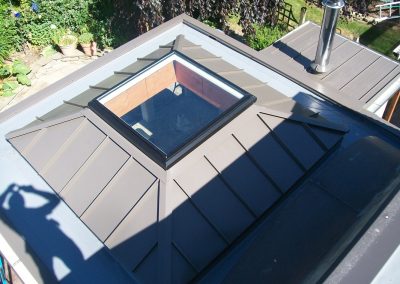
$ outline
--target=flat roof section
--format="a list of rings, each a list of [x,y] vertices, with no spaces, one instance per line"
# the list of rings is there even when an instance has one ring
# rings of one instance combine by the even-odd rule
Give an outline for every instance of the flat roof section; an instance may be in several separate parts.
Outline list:
[[[369,106],[380,96],[387,87],[394,83],[399,84],[400,76],[400,68],[399,63],[392,60],[361,45],[336,34],[333,45],[329,66],[329,71],[322,74],[311,74],[306,70],[314,59],[317,47],[320,30],[319,26],[311,22],[307,22],[262,51],[260,53],[265,62],[328,97],[334,99],[338,96],[344,96],[363,105]]]

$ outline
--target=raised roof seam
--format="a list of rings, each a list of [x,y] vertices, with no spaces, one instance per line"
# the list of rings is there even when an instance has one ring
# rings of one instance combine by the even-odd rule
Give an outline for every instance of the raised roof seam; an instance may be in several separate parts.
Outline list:
[[[136,270],[144,261],[158,246],[158,242],[157,241],[143,257],[131,270],[134,274]]]
[[[374,64],[381,58],[379,57],[377,58],[370,63],[369,65],[359,72],[350,80],[338,89],[341,90],[344,88],[353,81],[359,76],[366,70],[372,66]],[[374,87],[376,85],[375,83]]]
[[[178,180],[174,179],[173,180],[177,185],[182,192],[186,195],[187,199],[187,200],[193,207],[211,227],[218,235],[227,245],[230,243],[229,239],[221,232],[217,226],[213,224],[213,223],[202,211],[194,202],[192,199],[177,181]]]
[[[243,199],[243,198],[238,195],[234,189],[233,189],[222,175],[220,171],[216,168],[208,158],[207,159],[206,155],[203,156],[205,159],[209,164],[216,172],[218,177],[227,188],[240,202],[253,217],[253,218],[257,218],[257,215],[251,208]]]
[[[85,108],[85,106],[70,102],[70,101],[63,100],[63,104],[64,103],[68,105],[77,106],[75,107]]]
[[[362,49],[359,50],[349,58],[334,68],[327,72],[327,74],[323,74],[322,72],[321,80],[324,80],[331,76],[335,73],[340,70],[340,68],[350,60],[356,56],[358,54],[364,50]],[[366,68],[368,68],[367,66]]]
[[[281,195],[285,193],[285,192],[273,179],[259,164],[252,156],[248,151],[248,150],[232,132],[232,136],[242,148],[245,152],[245,154],[251,161],[255,166],[263,175],[273,186],[276,191]]]
[[[182,48],[182,42],[184,38],[184,36],[182,35],[178,35],[175,40],[172,48],[173,51],[180,51]]]
[[[374,88],[381,82],[379,81],[371,87],[368,91],[359,98],[359,100],[361,100]],[[383,79],[396,69],[399,66],[395,66],[394,68],[389,71],[391,72],[386,73],[384,77],[381,79]]]
[[[94,198],[87,206],[82,212],[79,216],[80,217],[82,217],[90,207],[101,194],[104,190],[111,182],[121,171],[126,165],[131,158],[130,155],[128,158],[114,174],[111,178],[104,186]]]
[[[107,238],[106,236],[103,243],[105,243],[109,238],[116,230],[122,223],[127,217],[132,210],[136,207],[136,205],[140,203],[140,202],[152,188],[153,186],[159,179],[155,179],[145,191],[136,202],[127,212],[114,228],[108,235]],[[158,190],[158,185],[157,188]]]
[[[61,192],[68,186],[71,181],[78,173],[87,162],[91,160],[91,159],[99,149],[100,149],[110,140],[107,135],[104,140],[101,141],[101,142],[95,149],[88,157],[83,164],[79,167],[78,168],[75,173],[71,176],[67,182],[58,193],[61,197]]]
[[[90,85],[89,88],[93,89],[104,90],[106,91],[110,89],[110,88],[103,87],[94,85]]]
[[[37,131],[38,132],[34,137],[30,143],[20,152],[24,155],[25,155],[31,151],[31,149],[38,141],[44,134],[47,130],[47,128],[44,128]]]
[[[81,123],[78,126],[72,133],[68,138],[54,154],[41,169],[37,169],[38,172],[43,176],[47,171],[60,156],[64,151],[65,149],[75,138],[88,121],[84,118]]]
[[[303,173],[304,173],[308,170],[306,168],[302,163],[296,156],[283,141],[272,129],[267,123],[267,122],[263,120],[259,114],[256,115],[269,130],[271,134],[274,139],[283,149],[291,158],[295,163],[299,166]]]
[[[329,150],[322,141],[313,131],[311,127],[307,124],[303,122],[301,123],[300,123],[306,131],[315,141],[321,148],[324,152],[328,151]]]
[[[196,273],[200,272],[201,269],[197,268],[193,262],[187,257],[183,251],[175,241],[171,241],[172,245],[177,251],[185,260],[195,271]]]
[[[357,214],[361,213],[360,212],[352,206],[340,198],[330,192],[331,191],[326,190],[322,184],[312,179],[310,179],[310,182],[327,195],[334,199],[349,209],[353,212]]]

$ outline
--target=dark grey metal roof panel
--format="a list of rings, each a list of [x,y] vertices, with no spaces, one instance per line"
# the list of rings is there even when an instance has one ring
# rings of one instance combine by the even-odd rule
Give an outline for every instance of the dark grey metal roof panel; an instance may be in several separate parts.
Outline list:
[[[199,60],[213,58],[218,58],[218,57],[211,53],[205,50],[200,47],[195,47],[197,48],[183,48],[179,50],[180,52],[189,57],[195,60]]]
[[[258,117],[254,117],[248,124],[247,128],[243,128],[234,133],[238,140],[246,149],[251,157],[272,179],[279,187],[281,191],[285,191],[305,173],[300,166],[286,150],[274,137],[271,132],[262,120]]]
[[[35,137],[39,134],[40,130],[36,130],[36,131],[26,133],[26,134],[14,137],[10,139],[9,140],[9,141],[13,146],[15,148],[21,153],[25,153],[24,150],[33,142]]]
[[[380,57],[379,56],[364,49],[361,49],[358,53],[353,56],[341,66],[340,66],[327,75],[323,80],[329,84],[340,89],[345,85],[353,78],[364,70],[376,60]]]
[[[127,163],[123,166],[112,180],[94,201],[84,213],[81,218],[96,235],[103,241],[109,236],[135,205],[150,188],[152,186],[158,186],[154,183],[156,178],[144,168],[134,160],[130,158]]]
[[[49,184],[56,192],[60,192],[67,183],[80,168],[90,156],[102,142],[105,138],[105,135],[96,127],[87,120],[84,120],[80,125],[58,150],[48,163],[41,170],[42,175]],[[47,143],[52,143],[51,139],[46,139]],[[55,136],[54,139],[58,139]]]
[[[134,74],[138,72],[147,66],[148,66],[154,61],[148,60],[139,60],[135,62],[121,70],[116,71],[115,73],[121,73]]]
[[[282,38],[281,41],[286,44],[292,42],[297,39],[302,39],[303,35],[310,35],[314,33],[316,27],[312,25],[304,25],[306,26],[302,27],[302,32],[301,34],[295,33],[290,33]]]
[[[322,169],[323,173],[318,178],[320,186],[357,211],[361,211],[378,196],[379,200],[394,188],[400,184],[399,174],[400,164],[400,151],[375,137],[368,137],[354,144],[346,151],[346,155],[343,154],[335,157],[327,166]]]
[[[107,137],[106,139],[93,154],[89,158],[82,167],[61,192],[60,194],[77,215],[81,216],[82,214],[100,193],[129,158],[129,155],[111,140]]]
[[[173,247],[172,250],[172,283],[188,283],[197,273],[197,272],[193,266],[188,263],[185,259],[185,258],[179,251],[176,247]]]
[[[372,63],[369,67],[343,87],[342,91],[348,94],[352,97],[356,99],[360,99],[386,76],[393,70],[398,66],[398,65],[386,59],[387,58],[380,57],[379,59]]]
[[[242,71],[238,71],[240,72],[228,73],[224,73],[220,75],[229,81],[245,89],[253,86],[257,86],[264,85],[265,83]]]
[[[261,117],[268,126],[277,136],[292,153],[305,169],[308,169],[320,159],[324,154],[324,150],[302,124],[295,122],[272,116],[261,115]],[[295,141],[292,137],[294,136],[298,138]]]
[[[246,206],[232,191],[223,181],[213,166],[204,158],[199,161],[189,169],[182,175],[175,179],[180,187],[189,195],[191,199],[198,208],[220,232],[227,241],[231,242],[248,226],[254,221],[254,217]]]
[[[240,283],[245,280],[250,282],[293,283],[313,283],[322,281],[325,274],[339,257],[352,245],[351,241],[361,232],[370,219],[391,194],[399,191],[400,181],[398,170],[400,162],[400,151],[377,137],[367,137],[359,140],[330,159],[312,175],[310,179],[294,192],[268,215],[257,229],[257,233],[247,240],[248,244],[237,251],[237,261],[232,265],[228,264],[224,279],[224,283]],[[291,273],[287,274],[288,266]]]
[[[110,89],[116,85],[127,79],[130,75],[120,74],[115,74],[99,83],[94,86],[95,87],[103,89]]]
[[[341,136],[341,133],[330,130],[325,129],[321,127],[310,125],[307,126],[311,129],[311,132],[315,134],[317,137],[322,143],[328,149],[332,147],[337,143]]]
[[[365,50],[358,45],[351,42],[345,41],[344,43],[333,50],[330,58],[329,63],[331,69],[328,76],[323,79],[331,82],[330,78],[331,74],[336,72],[340,73],[341,71],[346,70],[347,71],[343,73],[349,73],[347,78],[351,78],[359,74],[355,71],[351,70],[359,68],[360,71],[364,69],[360,65],[366,64],[364,65],[367,66],[379,57],[371,52],[365,52]],[[338,85],[332,84],[340,89],[342,85],[338,81]],[[368,63],[361,63],[365,60]],[[353,67],[358,66],[355,68]],[[354,74],[351,73],[354,72]]]
[[[281,101],[277,100],[277,101],[266,104],[268,108],[273,109],[279,111],[283,113],[293,113],[297,114],[301,116],[308,117],[315,114],[316,113],[312,111],[307,108],[304,107],[300,104],[290,99],[286,99]]]
[[[388,74],[364,95],[363,96],[361,99],[363,102],[369,102],[374,95],[378,92],[385,88],[391,81],[395,80],[400,77],[400,65],[399,65]]]
[[[329,69],[331,70],[324,74],[311,74],[307,71],[311,62],[315,57],[317,42],[315,39],[318,38],[320,27],[313,23],[309,22],[296,29],[271,46],[259,52],[265,62],[271,65],[286,74],[319,93],[340,103],[355,109],[360,109],[367,103],[371,104],[375,101],[385,87],[395,82],[399,72],[395,71],[399,64],[359,44],[338,35],[335,36],[333,43]]]
[[[82,109],[81,108],[81,107],[68,104],[65,104],[65,103],[38,118],[43,121],[53,120],[51,119],[61,118],[66,116],[77,112]]]
[[[140,283],[160,283],[164,281],[161,276],[160,273],[160,264],[158,263],[159,253],[160,255],[160,250],[158,246],[155,246],[139,265],[135,270],[133,270],[136,279],[137,278],[138,279]]]
[[[336,244],[348,227],[352,225],[357,219],[357,214],[345,205],[313,185],[308,184],[301,189],[296,190],[293,194],[278,210],[274,211],[262,226],[262,228],[254,240],[238,262],[224,279],[224,283],[298,283],[303,281],[317,266],[332,247]]]
[[[106,245],[119,260],[123,263],[125,267],[130,268],[130,270],[134,270],[139,264],[151,251],[157,244],[158,240],[157,233],[158,211],[159,199],[158,201],[160,187],[157,185],[151,188],[133,208],[126,217],[105,242]]]
[[[220,59],[217,60],[207,61],[202,62],[201,64],[207,68],[208,68],[218,74],[223,73],[225,73],[235,71],[237,71],[242,70],[230,64],[224,60]]]
[[[38,136],[31,137],[27,140],[25,140],[24,136],[11,139],[10,142],[15,146],[22,147],[19,151],[24,153],[25,157],[36,170],[40,173],[42,173],[45,167],[61,148],[62,146],[78,128],[83,122],[85,118],[81,117],[60,124],[56,124],[36,132]],[[19,139],[24,139],[26,144],[24,146],[19,143]]]
[[[95,89],[91,88],[87,90],[66,102],[77,105],[83,107],[87,107],[89,102],[90,101],[104,92],[103,90]]]
[[[193,265],[194,270],[199,271],[203,268],[225,248],[227,244],[220,234],[211,224],[193,203],[188,198],[184,192],[176,184],[172,184],[171,193],[174,197],[176,203],[181,205],[175,209],[172,215],[172,241],[174,246],[178,248],[180,253],[184,255],[184,259],[189,265]]]
[[[257,99],[256,104],[263,105],[270,105],[275,103],[289,100],[293,102],[293,100],[288,99],[288,98],[273,88],[265,84],[256,87],[248,88],[243,88],[247,91],[253,95],[257,97]]]
[[[144,57],[139,59],[139,60],[143,60],[142,59],[147,61],[148,60],[152,61],[157,60],[169,53],[171,50],[170,46],[165,48],[161,47],[157,49]]]
[[[248,207],[254,215],[259,216],[275,202],[281,195],[281,193],[277,187],[270,181],[269,177],[264,175],[257,167],[248,156],[243,148],[234,137],[230,136],[224,143],[206,156],[212,165],[221,173],[221,177]]]

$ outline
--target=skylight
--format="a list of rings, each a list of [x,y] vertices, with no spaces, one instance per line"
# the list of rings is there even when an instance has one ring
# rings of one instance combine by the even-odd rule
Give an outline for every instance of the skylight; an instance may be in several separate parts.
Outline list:
[[[237,114],[255,100],[255,97],[251,96],[208,70],[177,53],[171,53],[153,64],[141,72],[92,101],[91,106],[101,117],[109,122],[127,138],[163,167],[167,168],[176,161],[229,121]]]

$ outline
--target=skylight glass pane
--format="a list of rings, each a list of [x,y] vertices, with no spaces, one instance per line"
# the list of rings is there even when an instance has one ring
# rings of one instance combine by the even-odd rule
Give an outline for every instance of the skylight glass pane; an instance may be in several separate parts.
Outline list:
[[[188,61],[176,54],[172,54],[126,82],[120,86],[98,98],[97,101],[119,118],[122,122],[159,152],[163,153],[165,157],[169,157],[194,140],[211,125],[217,121],[227,112],[237,105],[245,96],[235,88],[213,75],[207,70]]]

